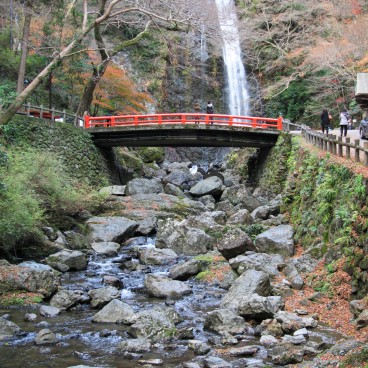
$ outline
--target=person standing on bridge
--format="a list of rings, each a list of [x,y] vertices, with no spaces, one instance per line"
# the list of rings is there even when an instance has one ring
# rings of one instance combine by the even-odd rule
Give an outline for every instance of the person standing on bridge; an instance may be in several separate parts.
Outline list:
[[[323,111],[321,115],[321,126],[323,134],[326,132],[327,136],[330,128],[331,116],[328,111],[327,109],[323,109]]]
[[[340,133],[341,137],[344,136],[346,137],[347,135],[347,129],[350,118],[349,114],[346,108],[344,108],[340,114]]]
[[[208,101],[208,103],[206,109],[207,114],[213,114],[214,112],[214,108],[212,103],[210,102],[212,101]],[[210,117],[211,125],[213,125],[213,121],[212,119],[214,118]]]

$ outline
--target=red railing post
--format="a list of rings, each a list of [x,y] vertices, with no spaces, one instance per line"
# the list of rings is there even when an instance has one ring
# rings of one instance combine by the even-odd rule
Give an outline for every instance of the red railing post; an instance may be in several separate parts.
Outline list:
[[[186,116],[185,115],[181,115],[181,123],[184,124],[185,124],[185,118]]]
[[[111,120],[111,126],[115,126],[116,122],[115,121],[115,117],[112,117]]]
[[[278,130],[282,130],[283,124],[283,117],[281,116],[279,116],[277,120],[277,128]]]
[[[158,115],[158,124],[161,125],[162,123],[162,115]]]
[[[206,115],[205,118],[205,124],[208,125],[209,123],[209,115]]]
[[[257,126],[257,120],[258,119],[254,118],[252,120],[252,127],[256,128]]]
[[[90,128],[90,119],[89,115],[85,115],[84,118],[84,128],[86,129]]]
[[[232,126],[233,124],[233,116],[230,116],[229,119],[229,126]]]
[[[138,125],[138,116],[134,116],[134,125]]]

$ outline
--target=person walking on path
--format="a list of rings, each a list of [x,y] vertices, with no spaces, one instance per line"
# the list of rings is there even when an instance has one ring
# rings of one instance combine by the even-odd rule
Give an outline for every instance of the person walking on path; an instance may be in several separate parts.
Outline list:
[[[207,114],[213,114],[214,112],[214,108],[212,103],[210,102],[212,101],[208,101],[208,103],[206,109]],[[211,123],[212,126],[213,124],[212,117],[210,117]]]
[[[196,103],[194,106],[194,110],[196,113],[200,113],[201,112],[201,108],[199,103]],[[199,116],[195,116],[195,124],[199,124],[200,117]]]
[[[350,117],[345,107],[340,114],[340,136],[347,136],[347,129],[350,118]]]
[[[328,134],[330,127],[331,116],[328,111],[327,109],[323,109],[323,111],[321,115],[321,126],[323,134],[326,132],[326,134]]]

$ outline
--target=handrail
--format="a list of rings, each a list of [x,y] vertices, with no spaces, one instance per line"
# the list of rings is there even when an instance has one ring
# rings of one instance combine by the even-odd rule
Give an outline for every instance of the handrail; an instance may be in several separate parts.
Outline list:
[[[72,122],[75,126],[79,127],[83,126],[83,118],[75,114],[66,113],[66,109],[61,111],[54,108],[50,109],[42,105],[40,106],[30,105],[32,104],[28,103],[22,105],[20,109],[15,113],[18,114],[25,115],[31,117],[37,117],[47,119],[54,121],[67,122]]]
[[[86,115],[84,118],[84,127],[87,129],[97,127],[106,127],[139,126],[177,124],[193,124],[225,126],[242,126],[263,129],[271,128],[272,129],[282,130],[282,125],[283,121],[282,117],[276,118],[253,117],[245,116],[238,116],[219,114],[187,113],[165,113],[163,114],[131,115],[113,116],[107,116],[93,117]]]

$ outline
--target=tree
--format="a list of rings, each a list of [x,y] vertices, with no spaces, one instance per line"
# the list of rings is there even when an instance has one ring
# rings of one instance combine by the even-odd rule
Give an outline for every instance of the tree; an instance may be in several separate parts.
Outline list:
[[[206,0],[199,4],[194,0],[190,0],[186,2],[179,0],[175,0],[168,2],[161,0],[150,1],[148,0],[128,1],[116,0],[100,0],[99,2],[101,13],[89,6],[93,1],[83,0],[83,9],[77,9],[77,1],[74,0],[69,3],[68,14],[70,14],[72,9],[83,14],[82,21],[78,23],[78,18],[74,17],[78,29],[75,32],[73,37],[62,45],[59,49],[55,49],[48,64],[20,94],[16,98],[0,117],[0,125],[7,123],[40,83],[46,79],[54,69],[58,67],[64,59],[71,55],[75,52],[77,47],[81,45],[89,33],[97,27],[97,41],[99,38],[98,34],[100,25],[104,24],[108,22],[117,24],[128,21],[146,25],[149,20],[153,21],[156,27],[161,27],[164,25],[173,29],[179,29],[179,27],[184,27],[195,26],[202,23],[202,14],[208,14],[203,11],[203,7],[208,4]],[[91,16],[97,14],[93,20]],[[104,49],[103,44],[99,44]]]

